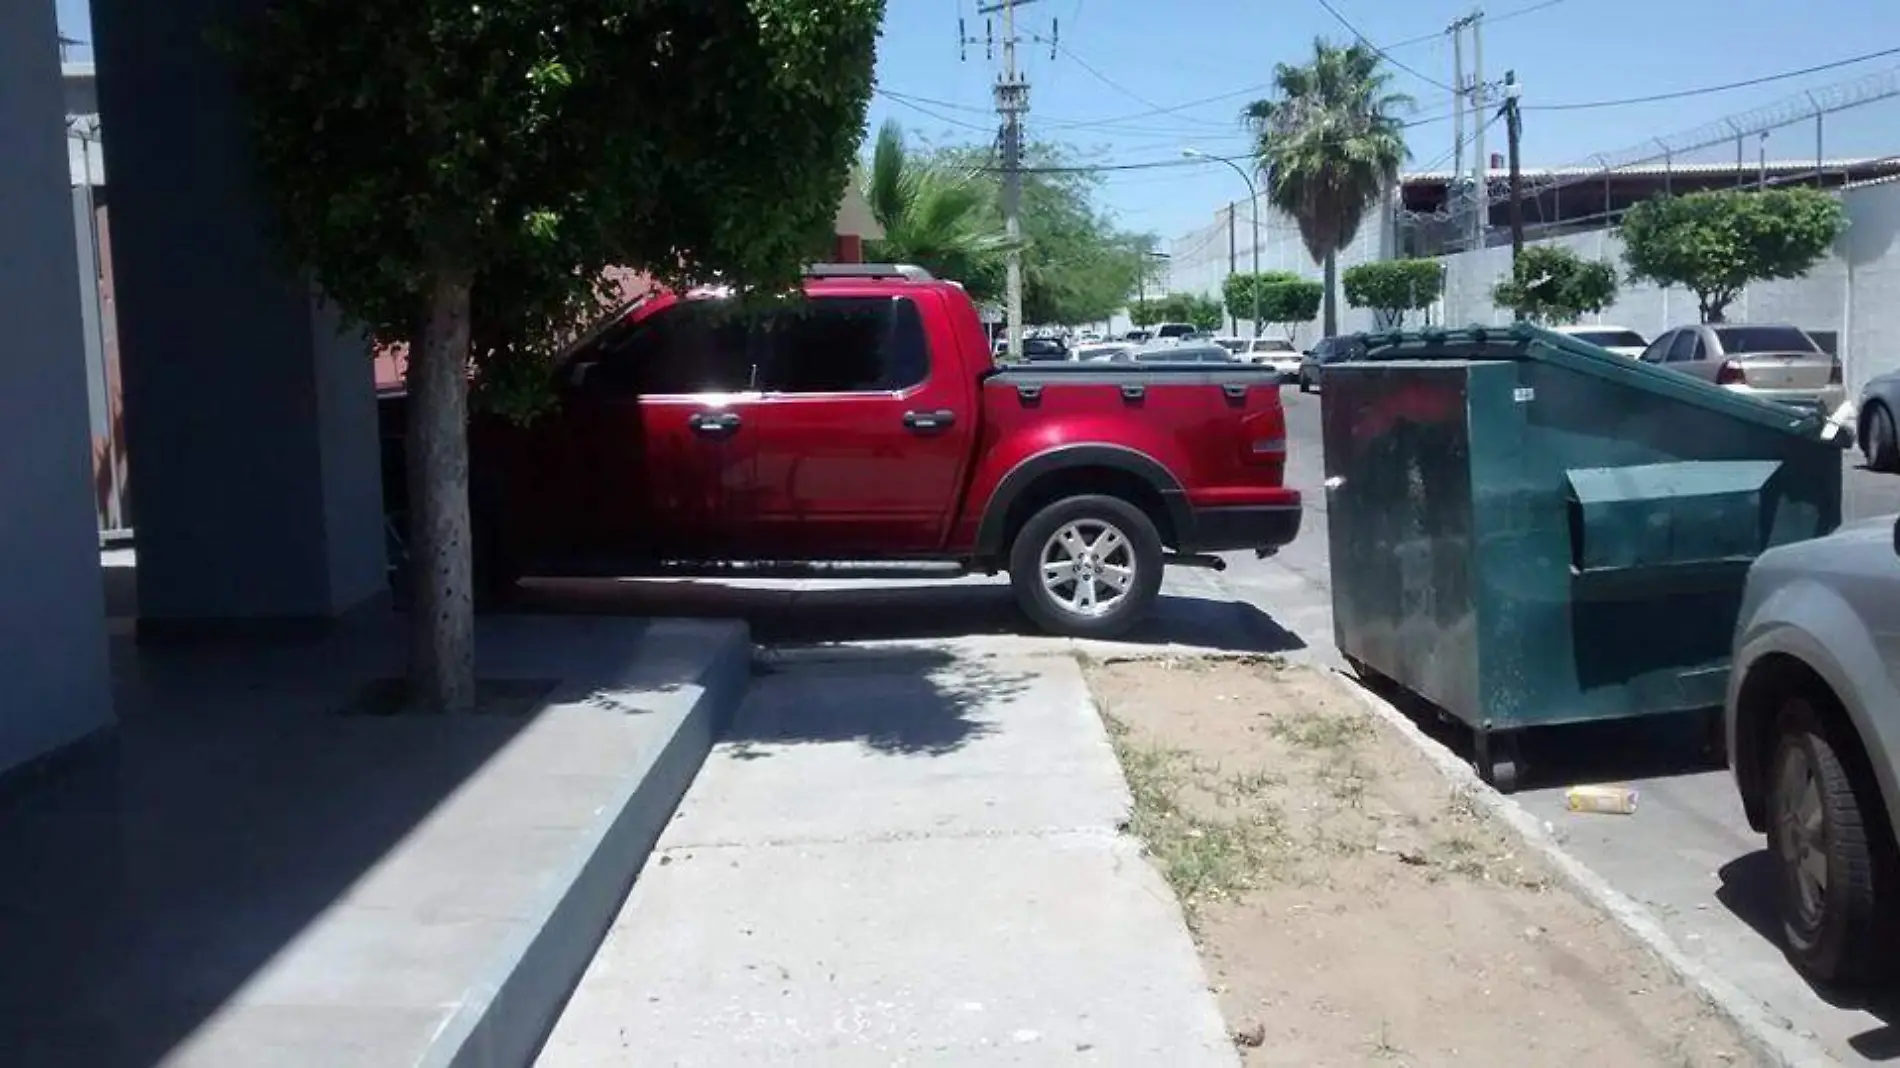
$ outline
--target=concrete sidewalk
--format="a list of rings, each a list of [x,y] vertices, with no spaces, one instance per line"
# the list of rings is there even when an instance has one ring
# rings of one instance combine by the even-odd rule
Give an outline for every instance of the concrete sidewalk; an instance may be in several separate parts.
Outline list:
[[[120,722],[115,732],[0,794],[0,1065],[15,1068],[514,1066],[530,1059],[747,682],[750,647],[743,625],[705,622],[483,617],[477,635],[484,678],[519,681],[523,701],[465,717],[355,712],[362,684],[400,670],[401,620],[377,617],[318,641],[225,643],[170,649],[114,648]]]
[[[1100,1064],[1231,1065],[1237,1061],[1172,893],[1118,828],[1129,808],[1125,784],[1075,661],[1066,656],[958,656],[940,649],[831,652],[787,661],[759,680],[668,828],[545,1047],[539,1062],[546,1066],[793,1064]]]

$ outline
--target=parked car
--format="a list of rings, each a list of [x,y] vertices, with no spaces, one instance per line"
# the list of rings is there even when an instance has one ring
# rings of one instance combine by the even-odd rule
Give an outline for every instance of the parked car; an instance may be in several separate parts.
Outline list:
[[[807,571],[833,561],[957,565],[946,571],[1007,572],[1023,612],[1046,630],[1065,635],[1107,637],[1142,619],[1158,593],[1164,562],[1235,550],[1272,551],[1297,535],[1301,493],[1284,485],[1286,429],[1277,383],[1254,367],[1067,363],[994,364],[975,307],[959,286],[871,264],[808,275],[801,304],[747,310],[732,306],[716,292],[655,295],[586,337],[559,363],[560,407],[527,426],[479,416],[471,425],[470,493],[473,548],[480,589],[505,590],[519,575],[601,575]],[[396,394],[382,408],[383,425],[399,449],[403,398]],[[386,507],[399,514],[404,480],[393,478]]]
[[[1639,332],[1623,327],[1605,324],[1589,325],[1562,325],[1553,328],[1555,332],[1571,336],[1619,355],[1635,358],[1641,356],[1648,343]]]
[[[1767,835],[1786,953],[1802,972],[1821,982],[1870,981],[1892,973],[1900,921],[1900,849],[1893,830],[1900,822],[1900,645],[1900,520],[1890,517],[1851,524],[1826,537],[1772,548],[1758,556],[1748,574],[1735,641],[1724,719],[1731,766],[1749,824]]]
[[[1152,336],[1150,331],[1139,329],[1135,329],[1129,331],[1122,335],[1121,340],[1136,343],[1147,342]]]
[[[1249,343],[1248,339],[1229,336],[1218,336],[1208,339],[1230,352],[1237,355],[1245,352]]]
[[[1365,355],[1366,349],[1365,343],[1355,335],[1322,339],[1304,353],[1296,371],[1300,391],[1304,393],[1322,388],[1325,367],[1330,364]]]
[[[1135,350],[1133,354],[1134,361],[1141,363],[1239,363],[1225,348],[1209,342],[1191,341],[1168,341],[1154,343]]]
[[[1900,371],[1891,371],[1874,377],[1863,387],[1858,401],[1857,436],[1870,469],[1883,472],[1900,472],[1900,433],[1896,432],[1896,412],[1900,412]]]
[[[1840,362],[1796,326],[1781,324],[1698,324],[1667,331],[1645,349],[1639,359],[1742,393],[1776,402],[1832,412],[1845,400]]]
[[[1162,323],[1154,325],[1150,333],[1151,339],[1179,339],[1191,337],[1199,333],[1193,325],[1188,323]]]
[[[1072,359],[1070,351],[1063,339],[1052,337],[1024,337],[1022,344],[1023,359],[1030,361],[1066,361]]]
[[[1283,382],[1297,379],[1303,356],[1289,340],[1276,338],[1255,338],[1250,341],[1240,357],[1244,362],[1271,367],[1277,372]]]
[[[1129,343],[1105,342],[1081,344],[1074,351],[1074,358],[1080,362],[1126,362],[1129,354],[1137,345]]]

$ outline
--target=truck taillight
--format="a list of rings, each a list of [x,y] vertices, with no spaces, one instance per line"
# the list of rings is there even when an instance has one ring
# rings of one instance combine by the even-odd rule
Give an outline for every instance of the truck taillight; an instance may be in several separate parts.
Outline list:
[[[1831,362],[1829,382],[1830,385],[1838,385],[1843,383],[1843,370],[1841,362],[1838,357],[1834,357]]]
[[[1745,384],[1746,378],[1740,366],[1733,360],[1723,361],[1718,369],[1715,379],[1715,384],[1724,386]]]

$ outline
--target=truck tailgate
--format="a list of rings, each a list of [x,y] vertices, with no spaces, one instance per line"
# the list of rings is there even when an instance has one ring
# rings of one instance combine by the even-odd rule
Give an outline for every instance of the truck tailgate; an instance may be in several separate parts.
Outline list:
[[[1072,444],[1104,444],[1138,451],[1166,468],[1185,491],[1189,503],[1197,508],[1298,505],[1299,493],[1285,488],[1286,432],[1277,371],[1268,367],[1238,364],[1125,365],[1107,364],[1054,364],[1002,369],[984,379],[983,429],[978,456],[1000,447],[1028,455]]]

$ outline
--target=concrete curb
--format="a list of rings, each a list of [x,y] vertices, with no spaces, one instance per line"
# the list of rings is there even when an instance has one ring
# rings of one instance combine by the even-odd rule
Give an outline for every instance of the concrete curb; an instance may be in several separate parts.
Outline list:
[[[589,964],[656,841],[743,698],[750,683],[751,642],[742,624],[726,639],[691,684],[701,691],[641,776],[631,777],[617,802],[602,807],[583,847],[571,858],[569,871],[554,881],[532,927],[499,953],[484,977],[473,983],[463,1007],[444,1024],[415,1063],[420,1068],[510,1068],[531,1063]]]
[[[1548,863],[1569,888],[1605,912],[1645,946],[1669,970],[1736,1026],[1757,1061],[1775,1068],[1841,1068],[1839,1062],[1774,1019],[1758,1001],[1683,952],[1645,907],[1618,890],[1562,848],[1535,815],[1483,783],[1471,767],[1430,738],[1405,714],[1342,672],[1330,669],[1324,673],[1346,694],[1397,731],[1429,760],[1453,787],[1465,790],[1482,809],[1511,828]]]

